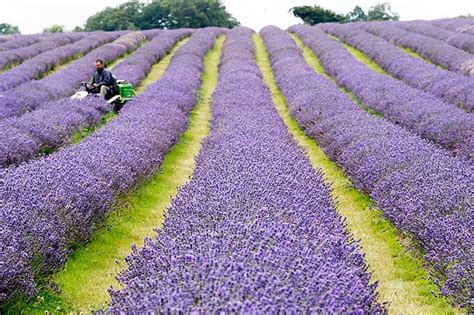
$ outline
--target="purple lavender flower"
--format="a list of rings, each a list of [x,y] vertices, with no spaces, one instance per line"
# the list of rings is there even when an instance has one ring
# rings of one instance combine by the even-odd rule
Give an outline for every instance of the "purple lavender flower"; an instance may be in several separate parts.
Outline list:
[[[293,140],[272,104],[271,95],[254,60],[254,47],[251,38],[252,31],[246,28],[238,28],[228,31],[220,65],[219,82],[213,96],[213,110],[212,131],[203,144],[192,180],[181,189],[168,210],[162,229],[158,230],[155,240],[146,239],[143,249],[134,248],[127,260],[129,268],[118,277],[124,289],[111,291],[112,303],[106,313],[276,313],[280,312],[303,313],[372,313],[383,312],[376,300],[375,285],[370,284],[364,261],[356,243],[352,241],[333,205],[329,186],[324,183],[320,172],[314,170],[302,151]]]
[[[412,49],[424,57],[455,72],[469,76],[474,76],[474,56],[462,50],[456,48],[440,40],[426,36],[410,32],[396,26],[396,23],[384,22],[372,22],[370,23],[360,23],[362,28],[367,31],[398,45]]]
[[[472,18],[449,18],[445,19],[435,20],[431,21],[431,23],[436,26],[444,28],[450,30],[467,34],[474,35],[474,19]]]
[[[117,32],[108,33],[104,32],[96,32],[74,43],[44,52],[26,61],[10,70],[0,74],[0,91],[5,91],[13,88],[21,84],[34,79],[43,74],[53,67],[79,54],[85,54],[101,45],[116,39],[120,34]],[[47,45],[51,48],[47,41],[40,43]],[[30,49],[26,46],[25,50]]]
[[[85,35],[78,33],[62,33],[58,34],[55,34],[42,41],[32,45],[15,49],[0,53],[0,69],[2,69],[15,64],[19,64],[26,60],[55,48],[61,47],[66,45],[71,44],[83,38]]]
[[[472,54],[474,54],[474,37],[467,34],[462,33],[448,30],[438,27],[431,25],[429,21],[412,21],[410,22],[403,22],[397,23],[397,26],[410,31],[438,39],[448,43],[449,44]]]
[[[137,49],[140,44],[145,40],[145,36],[139,32],[132,32],[123,35],[113,42],[102,46],[92,51],[83,57],[73,62],[69,66],[46,77],[40,80],[30,81],[23,84],[9,91],[0,92],[0,119],[16,116],[20,116],[29,111],[40,108],[49,102],[72,95],[79,86],[81,82],[90,80],[90,66],[99,58],[107,62],[111,61],[128,52]]]
[[[18,117],[14,117],[0,121],[0,129],[4,135],[0,140],[0,166],[4,167],[13,164],[18,164],[34,157],[44,148],[55,149],[71,141],[71,135],[81,127],[96,124],[100,121],[102,115],[111,110],[110,105],[98,98],[88,98],[84,100],[77,100],[66,98],[45,105],[41,108]],[[175,31],[163,31],[151,41],[118,64],[114,69],[114,74],[119,78],[125,78],[135,86],[139,85],[156,61],[164,57],[166,53],[177,41],[186,36],[191,35],[189,30],[177,30]]]
[[[418,58],[411,56],[392,44],[372,34],[366,32],[356,27],[352,26],[354,23],[344,25],[335,23],[325,23],[318,26],[325,31],[338,37],[350,45],[355,47],[363,52],[381,66],[384,70],[413,87],[422,90],[435,96],[447,102],[455,105],[469,112],[474,111],[474,80],[453,72],[441,69]]]
[[[96,225],[110,209],[116,197],[159,168],[164,156],[186,128],[187,116],[197,100],[197,90],[200,85],[204,54],[213,46],[214,40],[224,29],[210,28],[197,31],[172,60],[166,72],[158,82],[149,86],[145,92],[125,105],[119,117],[80,143],[63,149],[46,157],[15,168],[0,170],[0,198],[2,202],[0,210],[0,244],[8,244],[6,250],[0,251],[0,298],[7,299],[15,292],[32,296],[35,291],[34,274],[53,271],[63,265],[69,254],[68,245],[75,242],[83,242],[89,238]],[[174,89],[178,80],[180,84],[179,90]]]
[[[42,40],[47,38],[51,34],[35,34],[33,35],[12,35],[11,37],[7,37],[8,39],[7,41],[0,43],[0,52],[4,52],[10,50],[16,49],[34,44]]]
[[[316,139],[327,155],[345,171],[357,188],[368,193],[387,218],[391,220],[401,231],[409,233],[425,250],[425,259],[436,269],[432,276],[437,277],[442,292],[452,298],[454,302],[464,305],[469,302],[473,271],[471,262],[474,243],[471,231],[474,217],[474,168],[460,160],[452,157],[445,151],[396,125],[368,114],[356,105],[329,80],[313,71],[306,63],[296,45],[289,35],[275,27],[267,27],[260,31],[268,50],[277,82],[287,100],[291,115],[297,120],[307,135]],[[439,273],[444,274],[445,280],[440,279]]]
[[[463,155],[467,151],[474,151],[474,147],[468,147],[460,151],[459,145],[463,140],[474,138],[474,117],[458,108],[454,107],[439,100],[433,96],[413,88],[398,80],[375,72],[356,59],[338,42],[330,38],[320,29],[304,25],[297,25],[288,29],[299,36],[305,45],[309,47],[318,57],[326,72],[336,79],[338,84],[345,87],[353,93],[367,106],[384,115],[386,119],[411,131],[454,153],[458,153],[459,157],[468,159],[469,155]],[[472,143],[468,140],[464,143]]]

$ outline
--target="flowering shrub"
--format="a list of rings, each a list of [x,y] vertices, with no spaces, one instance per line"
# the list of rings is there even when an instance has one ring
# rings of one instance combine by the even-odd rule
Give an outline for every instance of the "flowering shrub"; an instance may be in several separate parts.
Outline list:
[[[204,54],[213,46],[214,39],[225,30],[214,28],[198,30],[173,58],[166,72],[158,82],[150,85],[145,92],[125,105],[119,117],[80,143],[66,148],[39,160],[13,168],[0,170],[0,199],[2,203],[0,215],[0,243],[2,247],[0,254],[0,301],[18,293],[32,296],[37,292],[33,275],[50,272],[63,265],[70,252],[69,244],[86,241],[96,226],[108,212],[117,196],[129,189],[145,176],[152,174],[158,169],[166,153],[187,127],[187,115],[197,101],[197,91],[200,85]]]
[[[48,76],[40,80],[30,81],[20,85],[11,90],[0,92],[0,119],[16,116],[20,116],[29,111],[42,107],[46,104],[51,101],[70,96],[79,88],[81,82],[91,80],[91,68],[97,59],[102,59],[106,63],[113,60],[130,51],[137,49],[146,37],[140,32],[133,32],[121,36],[113,42],[99,47],[72,63],[67,67]]]
[[[443,281],[438,277],[442,293],[448,295],[461,304],[469,302],[473,271],[471,250],[474,246],[471,230],[474,215],[474,168],[466,163],[451,156],[445,151],[396,125],[370,115],[355,104],[329,80],[313,71],[306,63],[294,41],[284,32],[275,27],[262,28],[261,34],[268,49],[277,82],[287,100],[290,111],[308,136],[313,137],[324,150],[350,177],[357,188],[368,193],[377,206],[402,232],[408,232],[418,241],[426,252],[425,259],[432,264],[435,271],[443,274]]]
[[[363,23],[361,27],[365,30],[398,45],[412,49],[424,57],[455,72],[469,76],[474,76],[474,56],[467,52],[452,46],[438,39],[410,32],[396,26],[396,24],[375,22],[373,23]]]
[[[429,93],[447,102],[455,105],[469,112],[474,111],[474,81],[460,74],[453,72],[441,69],[420,59],[406,53],[392,44],[372,34],[366,32],[355,27],[350,28],[339,24],[327,23],[319,26],[325,31],[337,36],[350,45],[355,47],[363,52],[377,63],[386,71],[411,86]]]
[[[338,42],[328,37],[324,32],[319,29],[304,25],[297,25],[288,29],[300,37],[304,44],[310,48],[318,57],[326,72],[335,78],[337,83],[347,88],[359,98],[363,104],[383,114],[386,119],[394,123],[398,124],[444,148],[458,154],[461,158],[472,159],[474,150],[473,142],[469,139],[474,138],[474,116],[460,109],[441,101],[435,97],[413,88],[398,80],[376,72],[372,70],[359,61]]]
[[[196,169],[190,182],[180,189],[155,240],[147,239],[142,249],[135,248],[127,260],[129,268],[118,277],[124,289],[111,292],[113,304],[105,311],[111,313],[279,313],[364,313],[381,311],[381,306],[376,304],[375,285],[371,285],[364,261],[356,243],[351,240],[332,203],[329,186],[324,183],[321,173],[313,169],[309,161],[293,139],[273,106],[271,96],[254,61],[254,47],[251,37],[252,31],[246,28],[228,30],[222,55],[218,85],[214,93],[212,104],[213,112],[212,131],[204,143],[196,162]]]

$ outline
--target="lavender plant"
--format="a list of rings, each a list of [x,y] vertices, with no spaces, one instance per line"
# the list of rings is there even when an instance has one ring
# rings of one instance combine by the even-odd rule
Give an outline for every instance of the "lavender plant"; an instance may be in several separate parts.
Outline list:
[[[28,46],[36,43],[46,38],[49,35],[43,34],[36,34],[32,35],[12,35],[7,41],[0,43],[0,52],[4,52],[10,50]]]
[[[13,65],[19,64],[26,60],[55,48],[61,47],[66,45],[71,44],[85,37],[83,34],[77,33],[65,33],[58,36],[51,36],[44,40],[29,46],[23,47],[16,49],[7,51],[0,54],[0,69],[3,69]]]
[[[72,63],[67,67],[48,76],[40,80],[32,81],[27,82],[11,90],[0,93],[0,120],[10,117],[19,116],[29,111],[42,107],[49,102],[55,100],[72,95],[78,89],[81,82],[90,80],[90,68],[95,62],[95,60],[99,58],[107,62],[111,61],[130,51],[137,49],[146,37],[140,32],[133,32],[121,36],[113,42],[102,46],[94,50]]]
[[[464,50],[469,53],[474,54],[474,37],[470,35],[454,31],[447,30],[442,28],[431,25],[428,21],[412,21],[410,22],[401,22],[396,24],[397,26],[410,31],[431,37],[436,38],[445,42],[457,48]]]
[[[474,19],[472,18],[448,18],[444,19],[435,20],[431,21],[431,23],[436,26],[444,28],[450,30],[467,34],[474,35]]]
[[[398,45],[412,49],[421,55],[437,64],[441,65],[452,71],[468,76],[474,76],[474,56],[460,49],[458,49],[440,40],[426,36],[410,32],[396,26],[396,24],[387,22],[374,22],[372,23],[361,23],[361,27],[365,30]]]
[[[74,43],[53,49],[40,54],[26,61],[10,70],[0,74],[0,91],[5,91],[13,88],[21,84],[32,80],[45,73],[52,68],[80,54],[84,54],[104,44],[115,40],[120,35],[116,32],[107,33],[105,32],[98,33],[90,35]],[[25,50],[30,47],[26,47]]]
[[[433,96],[413,88],[398,80],[376,72],[372,70],[352,56],[340,43],[330,38],[320,29],[304,25],[297,25],[288,29],[300,37],[304,44],[310,48],[316,55],[327,73],[333,77],[339,85],[343,86],[353,93],[366,105],[383,114],[386,119],[393,123],[400,125],[443,148],[448,150],[472,162],[474,148],[470,139],[474,137],[474,117],[460,109],[443,102]]]
[[[370,115],[356,105],[329,80],[313,71],[305,62],[298,48],[289,35],[277,28],[268,26],[260,32],[267,47],[277,82],[287,100],[291,115],[296,119],[307,135],[316,139],[327,155],[343,169],[357,188],[368,193],[387,218],[393,222],[401,231],[410,234],[423,248],[427,262],[432,266],[431,270],[444,295],[449,295],[457,304],[466,305],[470,301],[473,270],[471,262],[474,245],[471,229],[474,216],[474,168],[460,160],[453,158],[445,151],[396,125]]]
[[[42,159],[14,168],[0,170],[0,199],[2,203],[0,211],[0,267],[0,300],[11,299],[18,295],[34,296],[37,290],[35,281],[38,275],[51,272],[63,265],[71,251],[71,245],[86,241],[96,226],[110,210],[117,196],[137,184],[140,180],[156,171],[166,153],[185,129],[187,124],[187,115],[197,101],[197,91],[200,85],[204,54],[211,48],[216,37],[223,33],[224,29],[210,28],[196,31],[188,42],[176,53],[161,80],[149,86],[145,92],[125,105],[119,117],[77,145],[65,148]]]
[[[84,100],[71,99],[67,98],[55,101],[36,110],[21,116],[7,119],[0,122],[0,129],[5,134],[0,140],[0,166],[5,167],[11,165],[15,165],[33,158],[46,148],[53,150],[72,141],[71,135],[80,128],[86,126],[95,125],[100,121],[103,115],[112,109],[103,99],[91,97]],[[135,86],[139,85],[156,61],[164,57],[166,53],[176,42],[184,37],[189,36],[191,32],[187,30],[176,30],[172,31],[163,31],[151,41],[122,61],[114,69],[114,74],[119,78],[125,78]]]
[[[302,151],[293,140],[272,104],[271,96],[254,61],[254,47],[251,39],[252,31],[246,28],[238,28],[228,31],[220,65],[219,82],[213,96],[213,116],[211,133],[204,143],[196,162],[197,166],[191,181],[180,189],[167,212],[163,227],[157,231],[156,240],[146,239],[143,249],[134,248],[127,260],[129,268],[117,277],[124,287],[118,291],[111,291],[112,303],[106,313],[274,313],[375,313],[384,311],[376,301],[375,284],[370,284],[367,268],[355,242],[351,239],[333,205],[329,186],[324,183],[320,171],[314,170]]]
[[[441,69],[420,59],[407,54],[397,47],[386,41],[374,35],[359,29],[345,25],[332,23],[326,23],[319,26],[323,30],[338,37],[350,45],[360,50],[380,65],[384,70],[413,87],[422,90],[459,107],[466,111],[471,112],[474,110],[474,81],[471,79],[459,74]]]

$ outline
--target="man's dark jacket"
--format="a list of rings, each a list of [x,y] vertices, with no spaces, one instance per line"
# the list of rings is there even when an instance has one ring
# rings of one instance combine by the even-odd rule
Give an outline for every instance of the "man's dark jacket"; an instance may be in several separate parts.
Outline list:
[[[104,85],[110,87],[114,87],[116,83],[110,71],[104,68],[105,69],[100,70],[96,70],[95,74],[94,72],[92,83],[94,84],[95,83],[99,85]]]

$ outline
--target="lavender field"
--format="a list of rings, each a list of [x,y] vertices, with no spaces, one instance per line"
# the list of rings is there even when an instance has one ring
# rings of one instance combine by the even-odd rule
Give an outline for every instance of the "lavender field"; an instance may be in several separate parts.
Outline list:
[[[473,312],[474,271],[474,18],[427,21],[334,23],[292,26],[285,30],[269,25],[258,32],[245,27],[20,35],[0,37],[0,313],[86,312],[114,314],[168,313],[333,313],[380,314],[391,313],[452,314]],[[91,96],[81,100],[69,98],[92,76],[96,59],[103,59],[116,77],[133,83],[137,95],[118,112],[103,99]]]

